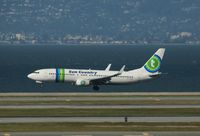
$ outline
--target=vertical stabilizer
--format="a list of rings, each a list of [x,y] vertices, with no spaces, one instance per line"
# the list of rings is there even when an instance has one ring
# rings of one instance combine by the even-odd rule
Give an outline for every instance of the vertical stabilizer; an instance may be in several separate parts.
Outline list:
[[[165,50],[165,48],[162,48],[158,49],[152,57],[147,61],[143,67],[145,70],[145,71],[153,74],[158,72],[160,69],[162,60],[164,56]]]

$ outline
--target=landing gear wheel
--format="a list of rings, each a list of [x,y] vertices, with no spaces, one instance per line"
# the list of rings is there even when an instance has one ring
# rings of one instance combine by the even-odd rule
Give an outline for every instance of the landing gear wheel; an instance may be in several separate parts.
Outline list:
[[[93,86],[93,90],[99,91],[97,90],[101,89],[97,86]]]

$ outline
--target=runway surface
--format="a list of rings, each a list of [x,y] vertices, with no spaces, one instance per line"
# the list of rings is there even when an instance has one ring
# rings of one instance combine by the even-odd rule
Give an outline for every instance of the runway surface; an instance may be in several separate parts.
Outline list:
[[[150,92],[136,93],[132,92],[134,93],[0,93],[0,97],[1,97],[0,101],[102,101],[121,100],[200,100],[200,93],[196,93],[192,92],[193,93],[188,92],[182,93],[160,93],[158,92],[154,93]]]
[[[0,110],[7,109],[56,109],[60,108],[79,109],[128,109],[132,109],[159,108],[175,108],[173,109],[182,108],[200,108],[199,99],[200,101],[200,93],[193,93],[187,92],[189,93],[0,93],[0,102],[2,102],[0,105]],[[68,136],[105,136],[109,135],[114,136],[199,136],[200,132],[150,132],[148,133],[136,132],[78,132],[80,133],[74,132],[21,132],[15,133],[10,133],[4,136]],[[125,122],[125,117],[62,117],[28,117],[28,115],[24,117],[0,117],[0,124],[11,123],[37,123],[72,122],[91,122],[95,123],[102,122]],[[146,115],[139,117],[128,117],[128,122],[165,122],[182,122],[186,123],[195,122],[200,122],[200,116],[192,116],[186,117],[182,116],[166,117],[152,117],[146,113]],[[99,104],[91,103],[87,105],[88,102],[75,104],[76,103],[61,104],[57,104],[53,101],[120,101],[116,104],[112,103],[108,105]],[[125,104],[119,102],[124,100],[125,101],[131,100],[134,101],[146,101],[150,100],[155,101],[160,101],[164,100],[169,101],[174,100],[169,105],[163,103],[155,104],[150,103],[138,104],[131,104],[133,103]],[[193,102],[191,105],[187,103],[179,104],[173,104],[176,100],[187,101],[185,100],[192,101],[196,99],[197,103]],[[42,104],[42,101],[51,101],[46,104]],[[28,104],[29,101],[35,101],[40,103],[30,103]],[[6,101],[14,101],[7,104]],[[0,132],[0,136],[1,135],[7,134]],[[25,102],[18,103],[18,101],[23,101]]]
[[[123,117],[12,117],[8,118],[0,118],[0,123],[24,123],[47,122],[125,122],[125,118]],[[200,122],[200,116],[196,117],[127,117],[129,123],[130,122]]]
[[[109,108],[117,108],[121,109],[134,108],[200,108],[200,104],[191,104],[191,105],[186,103],[184,104],[169,104],[171,105],[163,104],[154,104],[150,103],[146,104],[135,104],[135,105],[130,103],[126,105],[124,104],[110,104],[106,105],[98,104],[92,104],[92,101],[108,101],[111,103],[115,101],[119,101],[117,102],[120,103],[120,101],[138,101],[154,101],[158,102],[163,100],[168,101],[172,101],[170,100],[177,101],[175,100],[186,101],[196,101],[200,100],[200,93],[0,93],[0,102],[3,102],[0,104],[0,108],[13,108],[17,109],[21,108],[25,109],[30,108],[28,109],[40,108],[38,109],[57,108],[72,108],[76,109],[77,108],[82,109]],[[74,103],[68,104],[54,104],[54,101],[62,101],[66,102],[75,101],[91,101],[90,104],[72,104]],[[33,104],[3,104],[4,102],[6,103],[6,101],[11,101],[15,102],[22,101],[26,102],[33,101]],[[48,104],[42,104],[43,101],[48,101]],[[34,100],[36,102],[40,102],[40,104],[34,104]]]
[[[0,135],[2,136],[199,136],[200,134],[200,132],[187,132],[183,131],[185,132],[21,132],[3,133],[0,132]]]
[[[112,101],[117,100],[115,101],[120,100],[200,100],[200,97],[194,97],[196,96],[190,97],[185,96],[181,97],[175,97],[177,96],[172,97],[168,96],[170,97],[161,97],[157,96],[153,97],[60,97],[54,96],[56,97],[2,97],[0,100],[1,101],[109,101],[114,100]]]
[[[10,109],[46,109],[59,108],[63,108],[80,109],[102,109],[100,108],[107,109],[120,109],[137,108],[164,108],[162,109],[167,108],[200,108],[200,105],[63,105],[65,104],[59,105],[60,104],[56,105],[53,105],[50,104],[46,105],[0,105],[0,109],[7,109],[5,108]]]

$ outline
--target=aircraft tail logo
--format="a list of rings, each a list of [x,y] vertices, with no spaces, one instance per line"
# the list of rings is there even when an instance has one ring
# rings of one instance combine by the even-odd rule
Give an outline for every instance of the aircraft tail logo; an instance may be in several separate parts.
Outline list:
[[[164,48],[159,48],[161,49],[158,49],[156,53],[146,62],[144,66],[145,70],[151,73],[155,73],[159,71],[161,66],[161,62],[163,58],[165,50]]]

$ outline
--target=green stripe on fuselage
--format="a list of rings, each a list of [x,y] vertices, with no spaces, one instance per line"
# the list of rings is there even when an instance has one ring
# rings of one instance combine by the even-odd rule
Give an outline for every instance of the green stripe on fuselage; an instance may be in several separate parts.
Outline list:
[[[63,69],[60,69],[60,82],[64,82],[65,80],[65,69],[61,68]]]

